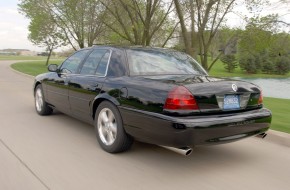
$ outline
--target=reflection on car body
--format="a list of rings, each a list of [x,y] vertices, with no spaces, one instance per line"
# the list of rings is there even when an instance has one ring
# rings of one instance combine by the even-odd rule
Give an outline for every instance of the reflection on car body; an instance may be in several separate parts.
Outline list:
[[[77,51],[59,66],[49,65],[50,72],[36,76],[34,87],[35,104],[37,113],[41,115],[47,115],[52,113],[54,109],[94,125],[100,146],[106,151],[112,153],[121,152],[129,149],[134,140],[150,143],[181,151],[191,147],[199,145],[225,143],[234,141],[263,133],[268,130],[271,120],[271,112],[263,106],[263,97],[259,87],[247,82],[230,79],[210,77],[202,67],[193,59],[184,53],[169,49],[142,47],[95,46]]]

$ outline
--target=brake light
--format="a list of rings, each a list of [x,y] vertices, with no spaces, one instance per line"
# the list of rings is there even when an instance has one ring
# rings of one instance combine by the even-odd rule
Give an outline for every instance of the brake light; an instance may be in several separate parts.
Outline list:
[[[263,104],[263,95],[261,90],[260,92],[260,97],[259,95],[258,105],[259,105]]]
[[[182,86],[176,86],[178,87],[174,87],[168,94],[164,107],[164,109],[169,110],[197,110],[199,109],[195,99],[188,89]]]

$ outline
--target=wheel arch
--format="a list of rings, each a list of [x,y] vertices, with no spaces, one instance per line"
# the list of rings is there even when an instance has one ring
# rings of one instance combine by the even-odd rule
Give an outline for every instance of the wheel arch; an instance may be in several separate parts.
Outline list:
[[[35,91],[37,86],[41,84],[41,82],[39,81],[35,81],[33,88],[33,94],[35,97]]]
[[[91,109],[91,113],[93,120],[95,117],[95,113],[98,107],[101,103],[101,102],[105,101],[109,101],[110,102],[116,106],[119,106],[120,104],[118,100],[114,97],[113,97],[106,93],[102,93],[95,97],[95,98],[92,103]]]

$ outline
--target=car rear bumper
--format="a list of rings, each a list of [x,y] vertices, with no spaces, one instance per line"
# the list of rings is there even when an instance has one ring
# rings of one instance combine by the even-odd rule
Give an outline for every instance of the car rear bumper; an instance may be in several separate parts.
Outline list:
[[[127,108],[123,107],[119,107],[123,120],[125,131],[139,141],[155,144],[174,147],[178,148],[183,147],[191,147],[197,145],[215,144],[231,142],[262,133],[268,130],[270,126],[272,116],[270,111],[265,108],[244,112],[229,114],[183,117],[178,117],[168,116],[161,114]]]

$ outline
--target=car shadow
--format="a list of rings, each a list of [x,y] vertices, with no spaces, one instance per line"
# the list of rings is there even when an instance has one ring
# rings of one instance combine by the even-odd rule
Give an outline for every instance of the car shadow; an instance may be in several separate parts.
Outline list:
[[[130,150],[126,152],[115,154],[109,154],[102,150],[98,144],[95,135],[94,127],[78,120],[56,111],[51,118],[59,118],[63,124],[59,127],[68,128],[74,132],[87,139],[87,146],[96,150],[96,157],[100,156],[104,156],[113,162],[128,162],[129,159],[132,162],[141,163],[153,167],[157,167],[161,170],[173,172],[176,170],[195,170],[199,172],[215,170],[224,170],[225,166],[229,168],[239,167],[248,165],[253,162],[259,162],[257,155],[260,153],[251,148],[251,140],[246,139],[241,141],[227,144],[211,146],[200,146],[193,148],[192,154],[188,156],[184,156],[156,145],[149,144],[136,141],[133,144]]]

